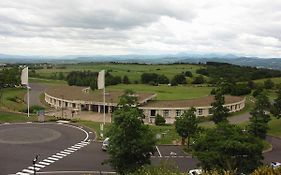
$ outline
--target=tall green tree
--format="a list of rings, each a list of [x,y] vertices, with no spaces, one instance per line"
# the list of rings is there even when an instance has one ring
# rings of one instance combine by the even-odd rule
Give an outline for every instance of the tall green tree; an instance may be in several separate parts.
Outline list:
[[[221,171],[228,170],[234,172],[236,170],[237,174],[244,173],[249,173],[262,164],[261,160],[263,159],[262,152],[263,146],[261,140],[251,135],[246,132],[243,132],[241,128],[235,125],[231,125],[227,123],[219,123],[215,128],[207,130],[205,134],[200,135],[193,146],[194,154],[200,162],[200,164],[204,170],[213,170],[215,169]]]
[[[123,78],[123,80],[122,80],[124,84],[130,84],[130,81],[127,75],[126,74]]]
[[[268,125],[269,120],[270,122],[270,116],[268,111],[270,108],[270,103],[268,97],[263,93],[262,93],[256,97],[255,106],[251,112],[249,113],[253,116],[250,117],[250,123],[248,126],[248,128],[249,132],[255,136],[256,136],[263,139],[266,137],[267,132],[269,128]]]
[[[272,89],[274,86],[274,82],[270,79],[266,79],[268,80],[264,81],[264,88],[267,89]]]
[[[194,108],[192,108],[184,112],[181,116],[176,118],[175,125],[176,130],[178,134],[182,137],[182,145],[186,144],[185,143],[186,137],[187,139],[187,146],[189,149],[190,141],[190,137],[192,137],[198,130],[198,125],[199,121],[196,116],[195,113],[196,109]]]
[[[147,125],[144,125],[139,115],[139,111],[133,107],[127,106],[118,109],[114,112],[113,117],[114,120],[108,131],[107,135],[109,136],[109,145],[108,149],[109,157],[108,162],[118,173],[123,174],[127,174],[136,170],[146,164],[150,164],[150,159],[151,153],[155,152],[155,146],[156,142],[155,137],[152,132]]]
[[[213,120],[215,124],[217,124],[221,122],[227,122],[227,118],[229,115],[229,109],[223,106],[225,102],[224,97],[224,96],[221,90],[217,89],[219,90],[216,90],[214,98],[215,101],[211,104],[212,106],[211,110],[210,108],[212,115],[212,120]]]
[[[272,115],[279,119],[280,117],[281,119],[281,88],[280,88],[277,93],[278,94],[276,99],[274,101],[271,109],[271,113],[274,114]]]
[[[127,90],[124,90],[123,96],[122,94],[119,98],[119,101],[118,105],[119,107],[132,106],[137,106],[138,104],[138,97],[136,96],[134,91],[130,89],[125,89]]]

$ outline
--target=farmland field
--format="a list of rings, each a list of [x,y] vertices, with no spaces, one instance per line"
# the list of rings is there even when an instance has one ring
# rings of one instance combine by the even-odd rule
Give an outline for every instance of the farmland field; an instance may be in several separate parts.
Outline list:
[[[174,75],[181,73],[181,72],[190,71],[195,75],[197,75],[196,70],[203,67],[203,65],[194,65],[184,64],[162,65],[153,65],[131,64],[125,64],[103,63],[91,63],[85,64],[71,64],[55,66],[53,68],[49,69],[42,69],[36,70],[36,75],[37,73],[40,77],[44,77],[49,78],[52,74],[60,72],[64,73],[64,75],[72,71],[92,71],[97,72],[104,69],[110,72],[114,75],[124,77],[122,76],[127,75],[132,82],[137,81],[141,80],[140,79],[141,74],[146,73],[152,73],[163,74],[167,76],[170,80]]]

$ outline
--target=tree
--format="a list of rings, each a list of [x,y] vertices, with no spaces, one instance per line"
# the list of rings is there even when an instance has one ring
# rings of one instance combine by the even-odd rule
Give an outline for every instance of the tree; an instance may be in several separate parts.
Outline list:
[[[230,94],[235,96],[239,96],[246,95],[251,93],[251,89],[245,84],[237,84],[233,86],[232,85],[231,92]]]
[[[130,81],[127,75],[126,74],[123,78],[123,83],[126,84],[130,84]]]
[[[269,130],[268,123],[270,120],[270,116],[267,111],[269,108],[270,110],[270,103],[268,97],[263,93],[256,97],[255,107],[253,109],[250,113],[252,115],[250,118],[250,123],[248,126],[249,133],[253,134],[255,136],[260,138],[265,139],[267,132],[268,128]]]
[[[171,85],[174,86],[178,85],[179,84],[186,84],[187,82],[184,74],[182,73],[180,74],[178,74],[173,77],[171,81]]]
[[[258,87],[254,92],[253,90],[253,97],[257,97],[259,95],[263,92],[263,88],[262,87]]]
[[[199,121],[196,117],[195,113],[196,109],[195,108],[191,108],[183,113],[180,117],[176,118],[175,125],[176,130],[178,134],[182,137],[182,145],[186,144],[185,143],[185,139],[187,138],[187,146],[189,149],[190,141],[190,137],[192,137],[198,130],[198,125]]]
[[[274,114],[272,115],[279,119],[280,117],[281,119],[281,88],[280,88],[277,93],[278,95],[276,99],[274,101],[271,109],[271,113]]]
[[[214,100],[215,100],[212,104],[211,102],[212,108],[209,110],[211,110],[212,116],[212,120],[213,120],[215,124],[217,124],[221,122],[227,122],[227,118],[229,115],[229,109],[223,106],[225,102],[224,97],[221,91],[220,90],[216,90]]]
[[[210,129],[204,134],[203,134],[198,138],[193,146],[194,151],[194,155],[199,159],[200,163],[204,170],[213,170],[215,169],[221,171],[228,170],[233,172],[236,170],[236,174],[245,173],[249,173],[262,164],[261,160],[263,159],[262,152],[263,146],[261,140],[245,132],[239,127],[235,125],[231,125],[227,123],[221,123],[216,126],[216,128]]]
[[[158,114],[157,114],[155,118],[155,125],[164,125],[166,122],[165,118],[162,116]]]
[[[274,86],[274,82],[270,79],[266,79],[268,80],[264,81],[264,88],[267,89],[272,89]]]
[[[167,161],[163,161],[165,162],[161,162],[160,165],[153,165],[145,166],[132,173],[128,174],[131,175],[172,175],[183,175],[179,170],[177,166],[174,165]]]
[[[183,73],[185,74],[184,75],[187,77],[193,77],[193,75],[191,71],[187,71]]]
[[[205,83],[205,80],[203,76],[201,75],[200,75],[196,77],[195,78],[192,82],[192,84],[201,84]]]
[[[139,111],[133,107],[127,106],[116,110],[113,114],[113,122],[109,129],[107,134],[110,140],[108,149],[109,157],[107,161],[118,173],[123,174],[127,174],[134,171],[142,166],[146,164],[150,164],[150,159],[151,153],[155,152],[155,144],[156,142],[155,137],[147,125],[144,125],[142,121],[139,116]]]
[[[129,106],[137,106],[138,104],[138,98],[139,97],[135,96],[135,92],[134,91],[130,89],[126,89],[126,91],[125,89],[123,95],[120,96],[119,102],[118,106],[120,107]]]

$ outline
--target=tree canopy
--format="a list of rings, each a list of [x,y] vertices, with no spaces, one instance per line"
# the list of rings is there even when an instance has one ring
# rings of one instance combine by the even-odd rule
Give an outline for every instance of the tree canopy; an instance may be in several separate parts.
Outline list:
[[[109,129],[107,134],[109,137],[109,149],[108,147],[109,157],[108,162],[118,173],[122,174],[126,174],[134,171],[146,164],[150,164],[150,159],[151,153],[154,153],[155,149],[155,144],[156,142],[155,137],[151,131],[148,126],[144,125],[139,115],[139,111],[133,107],[127,107],[125,108],[121,108],[117,110],[113,113],[113,122]]]
[[[208,170],[212,170],[216,169],[222,172],[224,170],[236,171],[237,174],[242,173],[249,173],[262,164],[261,160],[263,159],[262,152],[263,146],[260,140],[244,131],[239,127],[235,125],[231,125],[227,123],[221,123],[216,126],[216,128],[210,129],[199,137],[196,141],[193,147],[194,151],[194,155],[198,158],[203,169]]]
[[[189,149],[190,142],[189,144],[190,137],[194,135],[198,130],[198,125],[199,121],[196,116],[195,113],[196,109],[194,108],[192,108],[184,112],[181,116],[176,118],[175,125],[176,130],[178,134],[182,137],[182,143],[183,145],[185,143],[185,139],[188,138],[188,140],[187,145]]]
[[[281,119],[281,88],[280,88],[277,93],[278,94],[276,100],[275,98],[272,106],[271,111],[271,112],[273,115],[274,116],[279,119],[280,117]]]
[[[257,137],[259,137],[263,139],[266,137],[267,132],[269,128],[268,125],[269,120],[270,122],[270,116],[268,110],[269,112],[270,107],[270,103],[268,97],[263,93],[262,93],[256,97],[256,100],[255,105],[253,109],[250,113],[252,115],[250,118],[250,124],[248,125],[248,129],[250,133]]]
[[[229,115],[229,109],[223,106],[225,102],[223,94],[221,91],[222,90],[216,90],[214,100],[215,100],[212,104],[211,103],[212,107],[210,110],[212,114],[212,120],[213,120],[215,124],[217,124],[221,122],[227,122],[227,118]]]

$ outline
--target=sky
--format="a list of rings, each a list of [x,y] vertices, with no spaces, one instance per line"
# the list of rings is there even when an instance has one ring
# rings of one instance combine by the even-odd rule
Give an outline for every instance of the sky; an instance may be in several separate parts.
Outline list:
[[[50,56],[75,55],[100,55],[153,54],[200,53],[224,53],[242,56],[275,57],[281,57],[281,0],[0,0],[0,53],[4,54],[25,55],[46,55]]]

